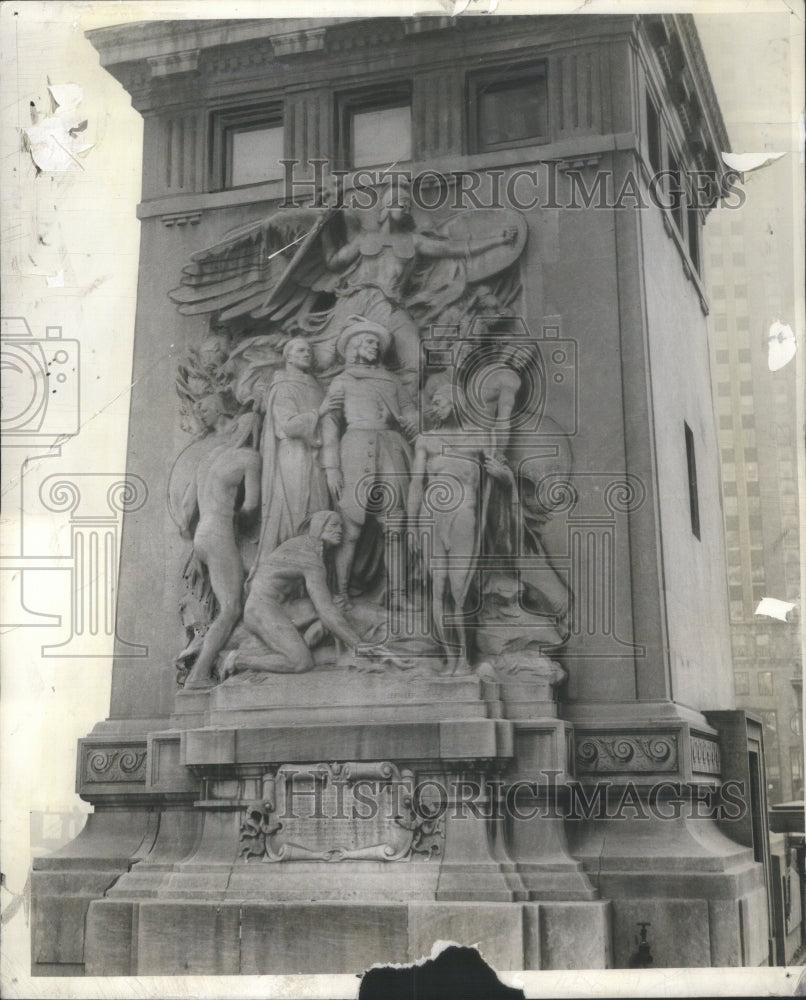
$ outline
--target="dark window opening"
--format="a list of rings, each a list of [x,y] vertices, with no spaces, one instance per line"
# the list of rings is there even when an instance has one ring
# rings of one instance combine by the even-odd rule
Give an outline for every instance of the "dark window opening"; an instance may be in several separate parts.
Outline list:
[[[469,98],[470,123],[474,149],[478,152],[545,141],[548,137],[548,108],[546,63],[540,63],[524,67],[503,69],[478,76],[472,80]]]
[[[679,233],[684,235],[684,213],[682,177],[678,161],[670,149],[668,155],[669,185],[669,199],[674,220]]]
[[[212,190],[239,187],[280,179],[283,175],[282,159],[285,153],[285,138],[282,106],[276,103],[244,109],[240,108],[215,112],[211,121],[210,182]]]
[[[700,220],[699,213],[696,207],[688,206],[687,211],[688,235],[688,248],[691,261],[698,274],[700,270],[700,253],[699,240]]]
[[[749,763],[751,822],[754,860],[761,863],[764,858],[764,846],[762,822],[762,789],[759,754],[752,750],[748,751]]]
[[[700,519],[698,495],[696,463],[695,448],[693,434],[688,424],[684,423],[687,468],[691,525],[692,533],[700,540]]]
[[[654,102],[647,93],[646,99],[647,145],[649,159],[652,169],[655,174],[659,173],[662,169],[660,118]]]
[[[337,110],[338,144],[344,166],[349,169],[411,162],[413,155],[413,141],[410,85],[406,83],[380,87],[337,97]]]

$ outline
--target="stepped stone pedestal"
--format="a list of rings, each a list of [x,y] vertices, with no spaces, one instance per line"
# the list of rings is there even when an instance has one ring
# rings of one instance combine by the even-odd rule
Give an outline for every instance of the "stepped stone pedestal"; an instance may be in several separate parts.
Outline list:
[[[104,826],[106,849],[126,831],[125,849],[106,859],[88,889],[106,889],[102,899],[74,901],[86,914],[86,936],[81,954],[88,975],[255,973],[358,971],[378,961],[416,961],[440,938],[479,944],[484,955],[500,968],[571,968],[584,940],[587,960],[596,967],[610,965],[609,904],[600,900],[579,863],[567,854],[561,818],[531,824],[532,834],[515,838],[516,854],[510,854],[506,796],[515,774],[516,744],[530,748],[531,760],[552,773],[567,776],[568,731],[551,702],[543,702],[545,717],[515,723],[503,717],[503,685],[471,677],[382,676],[335,670],[315,674],[232,679],[209,691],[179,693],[170,728],[148,735],[137,784],[151,807],[143,811],[146,829],[133,829],[133,811],[99,804],[91,824]],[[116,752],[119,738],[93,736],[82,747],[89,771]],[[51,875],[84,877],[95,861],[49,859]],[[132,761],[143,755],[142,744],[131,743]]]

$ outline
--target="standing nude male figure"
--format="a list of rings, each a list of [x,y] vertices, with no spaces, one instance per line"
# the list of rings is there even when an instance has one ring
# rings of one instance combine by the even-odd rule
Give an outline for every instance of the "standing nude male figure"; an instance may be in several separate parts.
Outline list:
[[[197,507],[200,519],[193,535],[194,555],[206,566],[219,610],[204,636],[198,655],[185,684],[188,689],[210,687],[216,659],[243,612],[242,592],[245,575],[241,554],[238,547],[235,523],[237,498],[240,487],[244,488],[244,498],[240,511],[245,515],[253,513],[259,505],[261,460],[259,454],[250,448],[234,447],[229,437],[232,423],[219,396],[211,395],[201,399],[198,408],[202,420],[222,437],[222,444],[214,448],[200,460],[195,479],[195,489],[190,489],[185,498],[183,535],[189,537],[190,523]],[[190,647],[179,658],[192,654]]]

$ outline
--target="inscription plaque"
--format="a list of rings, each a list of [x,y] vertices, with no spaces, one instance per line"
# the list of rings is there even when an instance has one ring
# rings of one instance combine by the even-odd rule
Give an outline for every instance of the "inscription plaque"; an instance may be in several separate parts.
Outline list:
[[[316,860],[330,862],[346,860],[398,861],[416,857],[428,859],[441,853],[440,839],[444,836],[442,817],[424,802],[416,802],[413,773],[389,762],[367,763],[348,762],[307,765],[283,765],[263,779],[263,801],[250,804],[240,832],[241,856],[248,860],[256,856],[266,861]]]

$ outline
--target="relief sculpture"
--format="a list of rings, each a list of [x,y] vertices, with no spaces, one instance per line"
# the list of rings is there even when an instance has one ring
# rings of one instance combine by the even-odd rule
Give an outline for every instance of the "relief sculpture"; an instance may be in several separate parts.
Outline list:
[[[188,640],[176,659],[179,682],[198,689],[254,673],[300,673],[316,669],[411,670],[450,675],[480,671],[494,677],[526,671],[559,681],[564,674],[545,652],[562,644],[570,600],[566,584],[552,569],[540,537],[551,510],[536,502],[540,477],[570,470],[570,454],[561,429],[545,418],[555,446],[532,453],[517,432],[526,414],[533,430],[544,417],[540,351],[518,325],[519,262],[526,240],[526,221],[514,210],[463,211],[428,232],[414,222],[407,185],[386,185],[372,211],[319,206],[286,209],[226,234],[216,245],[194,254],[172,296],[182,314],[207,316],[210,331],[180,364],[177,379],[182,427],[196,436],[175,462],[168,493],[172,516],[192,548],[184,571],[188,591],[181,610]],[[513,566],[518,545],[542,563],[535,573]]]

